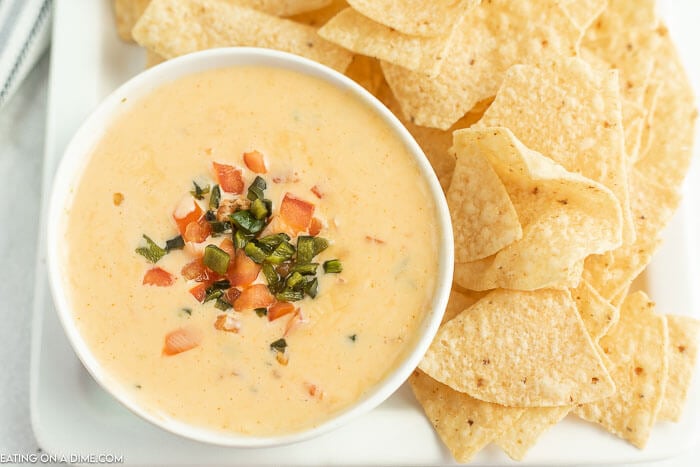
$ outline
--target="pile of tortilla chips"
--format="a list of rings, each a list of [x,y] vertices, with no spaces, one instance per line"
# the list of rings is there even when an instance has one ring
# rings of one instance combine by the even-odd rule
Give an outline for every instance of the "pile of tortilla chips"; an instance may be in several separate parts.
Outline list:
[[[447,2],[410,0],[114,0],[118,31],[124,40],[134,40],[148,50],[150,64],[201,49],[228,46],[253,46],[273,48],[305,56],[347,74],[375,95],[400,118],[425,151],[446,193],[455,232],[455,282],[443,323],[428,352],[409,382],[438,434],[459,462],[466,462],[491,441],[515,459],[522,459],[543,432],[571,413],[600,426],[642,449],[656,421],[680,419],[695,365],[700,322],[689,317],[656,313],[653,302],[633,285],[660,244],[661,233],[680,202],[680,187],[690,164],[696,112],[693,93],[669,34],[657,17],[653,0],[458,0]]]

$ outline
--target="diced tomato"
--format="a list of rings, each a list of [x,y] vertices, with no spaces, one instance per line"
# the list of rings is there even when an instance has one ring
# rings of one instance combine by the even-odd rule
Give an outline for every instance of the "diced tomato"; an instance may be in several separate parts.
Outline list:
[[[295,233],[307,230],[313,216],[315,207],[314,205],[298,198],[293,195],[286,193],[280,206],[279,214],[282,219]]]
[[[206,290],[209,286],[209,283],[200,283],[194,287],[189,290],[189,293],[193,295],[193,296],[198,302],[202,303],[206,297]]]
[[[217,318],[213,326],[218,330],[222,330],[228,332],[232,332],[237,333],[240,329],[241,325],[240,321],[233,316],[229,314],[220,314]]]
[[[231,287],[224,292],[224,296],[223,297],[228,303],[233,304],[238,298],[241,294],[241,290],[237,288],[233,287]]]
[[[255,284],[245,289],[233,304],[235,310],[240,311],[258,308],[264,308],[272,305],[275,301],[275,299],[268,289],[266,285],[262,284]]]
[[[244,191],[244,183],[241,170],[232,166],[214,162],[213,164],[217,179],[222,190],[229,193],[240,194]]]
[[[176,278],[171,274],[163,269],[159,267],[154,267],[146,272],[143,278],[142,284],[146,285],[150,285],[162,287],[170,286],[175,282]]]
[[[317,198],[321,199],[323,198],[323,194],[317,185],[314,185],[310,190],[313,194],[317,196]]]
[[[187,280],[194,280],[198,282],[205,282],[213,279],[213,271],[209,270],[203,263],[202,258],[199,258],[194,260],[187,264],[182,268],[181,273]]]
[[[323,227],[322,222],[315,217],[312,219],[308,229],[309,235],[313,236],[317,236],[319,234]]]
[[[201,334],[195,327],[181,327],[169,333],[165,337],[165,341],[163,350],[163,354],[169,356],[175,355],[192,349],[200,345],[202,338]]]
[[[229,254],[230,257],[233,258],[235,253],[235,249],[232,239],[228,237],[223,240],[219,246],[222,250]]]
[[[242,249],[238,249],[235,254],[234,261],[230,264],[227,276],[232,286],[248,286],[257,278],[262,266],[256,263],[249,258]]]
[[[285,337],[298,325],[303,321],[303,317],[300,309],[297,309],[294,314],[287,322],[285,326],[284,337]]]
[[[202,216],[198,221],[194,222],[190,222],[186,227],[184,232],[183,237],[186,242],[192,242],[199,243],[204,241],[210,236],[211,232],[211,227],[209,223]]]
[[[277,302],[269,308],[267,315],[269,321],[273,321],[287,314],[292,313],[296,310],[294,304],[287,302]]]
[[[243,158],[246,165],[250,170],[256,173],[263,174],[267,172],[263,154],[256,150],[244,153]]]
[[[196,222],[202,217],[203,212],[199,204],[194,201],[194,199],[188,196],[187,198],[184,198],[173,213],[173,217],[178,227],[180,234],[184,237],[187,226],[191,223]]]

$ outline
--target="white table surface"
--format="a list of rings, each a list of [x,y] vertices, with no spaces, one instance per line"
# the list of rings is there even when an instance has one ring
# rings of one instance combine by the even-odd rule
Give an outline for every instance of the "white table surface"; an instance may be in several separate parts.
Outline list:
[[[18,92],[0,112],[0,359],[0,455],[31,454],[40,449],[31,428],[29,409],[29,357],[35,253],[41,188],[40,183],[43,155],[49,56],[47,54],[30,74]],[[700,442],[694,449],[678,458],[651,464],[635,464],[650,467],[696,467],[700,461]],[[686,58],[695,56],[687,66],[696,83],[700,82],[700,55],[684,53]]]

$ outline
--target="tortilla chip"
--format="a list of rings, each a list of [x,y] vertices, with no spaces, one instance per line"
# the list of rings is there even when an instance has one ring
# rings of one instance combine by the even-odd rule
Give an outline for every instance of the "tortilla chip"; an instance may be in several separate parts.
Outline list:
[[[452,220],[455,246],[455,262],[464,263],[481,259],[495,254],[508,245],[521,238],[523,234],[517,214],[503,183],[487,159],[476,153],[464,151],[458,153],[457,162],[447,194],[447,200]]]
[[[454,149],[462,157],[480,157],[488,161],[502,182],[517,213],[523,232],[522,238],[510,244],[494,255],[480,260],[456,264],[454,281],[467,289],[484,290],[500,287],[512,289],[527,290],[550,287],[577,287],[580,278],[571,275],[572,268],[579,268],[582,260],[591,254],[601,253],[617,247],[621,242],[621,217],[619,204],[611,191],[599,184],[580,175],[569,172],[546,157],[523,146],[507,128],[460,129],[454,133]],[[477,195],[468,192],[467,197]]]
[[[442,326],[420,365],[420,369],[438,381],[480,400],[515,407],[552,407],[597,400],[611,395],[615,388],[576,310],[575,304],[568,291],[542,290],[527,292],[498,289],[490,293],[459,315]]]
[[[643,106],[645,110],[645,118],[640,137],[639,147],[636,154],[634,154],[630,161],[633,164],[637,162],[641,156],[647,154],[651,145],[652,137],[653,135],[651,130],[653,125],[653,121],[661,83],[654,80],[649,84],[645,93],[644,103]]]
[[[608,0],[561,0],[560,3],[561,7],[576,27],[583,31],[589,28],[596,19],[605,9],[608,3]]]
[[[508,456],[515,460],[523,460],[527,452],[534,446],[541,435],[564,418],[570,412],[571,407],[565,406],[560,407],[542,407],[525,409],[521,417],[514,423],[512,427],[498,436],[494,441]]]
[[[362,55],[355,55],[344,74],[362,86],[373,95],[377,96],[384,83],[384,79],[379,62],[379,61],[373,58]]]
[[[477,127],[498,126],[508,127],[524,145],[552,159],[566,169],[601,183],[610,189],[619,200],[623,214],[623,239],[627,242],[634,240],[634,232],[629,205],[627,181],[627,165],[621,116],[619,90],[616,72],[594,70],[585,62],[575,57],[546,63],[537,66],[517,65],[510,68],[506,73],[495,100],[485,113]]]
[[[332,0],[328,5],[322,8],[287,17],[290,19],[300,23],[319,28],[327,22],[334,16],[348,6],[344,0]]]
[[[405,34],[429,37],[444,35],[460,18],[472,8],[479,4],[481,0],[432,1],[416,0],[348,0],[349,4],[360,13],[378,23],[385,25]]]
[[[146,68],[150,68],[159,64],[167,60],[161,56],[150,50],[146,49]]]
[[[577,288],[570,291],[574,299],[579,313],[589,334],[594,341],[598,341],[616,323],[619,318],[619,311],[607,301],[586,281],[583,279]]]
[[[602,38],[609,38],[613,40],[631,30],[652,30],[658,26],[658,17],[656,13],[656,0],[608,0],[608,6],[586,32],[586,38],[589,40],[596,40]]]
[[[477,102],[495,95],[508,68],[517,63],[534,63],[561,55],[570,56],[576,54],[576,46],[581,34],[554,0],[523,0],[516,2],[508,0],[492,0],[474,8],[465,17],[454,46],[445,58],[441,74],[434,78],[382,61],[382,66],[388,83],[400,103],[406,118],[420,125],[443,129],[447,129],[474,106]]]
[[[453,286],[441,324],[443,324],[458,315],[482,298],[486,294],[482,292],[471,291]]]
[[[328,40],[354,52],[373,57],[419,72],[434,76],[438,74],[448,51],[454,45],[458,23],[443,35],[434,37],[425,37],[406,35],[363,16],[351,8],[347,8],[334,17],[319,30],[319,35]]]
[[[668,376],[668,332],[665,316],[654,313],[654,305],[642,291],[629,295],[620,309],[620,320],[600,342],[600,346],[611,363],[610,372],[617,388],[616,394],[608,398],[594,403],[580,405],[574,409],[574,413],[584,419],[599,424],[612,433],[628,441],[638,448],[644,447],[650,434],[662,402]]]
[[[456,155],[450,151],[453,139],[452,134],[455,130],[469,127],[480,119],[488,104],[482,102],[475,106],[475,110],[468,113],[459,120],[448,130],[442,130],[420,126],[409,120],[405,119],[398,103],[391,90],[385,81],[376,95],[401,121],[420,145],[431,164],[445,193],[450,185],[452,176],[456,163]]]
[[[138,43],[167,59],[200,50],[218,47],[233,46],[253,46],[271,48],[301,55],[329,66],[343,72],[350,63],[352,56],[349,52],[320,38],[312,27],[279,18],[251,9],[230,4],[223,0],[153,0],[131,33]]]
[[[660,233],[670,220],[680,201],[680,194],[676,189],[663,186],[641,174],[638,170],[633,169],[630,174],[630,182],[631,205],[637,237],[633,243],[624,245],[614,251],[601,255],[595,255],[586,259],[583,276],[605,299],[610,300],[615,297],[637,277],[649,263],[652,255],[661,243],[659,237]]]
[[[408,380],[415,395],[438,434],[457,462],[465,463],[470,461],[475,455],[503,431],[508,429],[522,414],[523,409],[511,408],[477,400],[466,394],[458,392],[434,380],[417,369]]]
[[[290,16],[324,8],[330,4],[333,0],[226,0],[232,3],[251,8],[276,16]]]
[[[641,155],[635,166],[649,179],[656,180],[668,186],[680,186],[686,175],[691,161],[695,124],[697,113],[692,87],[679,56],[666,28],[662,26],[658,30],[660,45],[655,52],[657,56],[654,76],[661,84],[658,91],[658,103],[655,107],[648,151]]]
[[[117,33],[121,39],[127,42],[134,42],[131,32],[132,29],[147,7],[151,0],[114,0],[114,10]]]
[[[661,420],[679,421],[686,401],[696,363],[698,347],[698,337],[700,333],[700,321],[687,316],[667,315],[668,332],[669,336],[668,347],[668,372],[669,376],[658,417]]]

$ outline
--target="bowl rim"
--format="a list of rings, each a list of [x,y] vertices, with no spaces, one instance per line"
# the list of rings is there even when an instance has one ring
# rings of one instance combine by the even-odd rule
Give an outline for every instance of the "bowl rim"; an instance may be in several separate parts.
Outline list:
[[[250,47],[227,47],[196,52],[164,62],[133,77],[109,94],[83,122],[75,133],[64,151],[51,186],[48,211],[46,252],[50,290],[60,322],[75,353],[95,381],[107,392],[132,412],[164,430],[186,438],[215,445],[246,448],[279,446],[309,439],[338,428],[350,420],[375,408],[392,395],[411,374],[428,348],[438,330],[450,293],[453,273],[454,251],[452,226],[446,199],[438,180],[423,151],[413,137],[394,114],[378,99],[354,81],[340,73],[316,62],[299,56],[275,50]],[[73,187],[77,186],[95,147],[117,116],[128,111],[131,106],[123,103],[137,101],[162,85],[182,77],[213,69],[258,65],[290,70],[321,79],[339,89],[347,91],[378,114],[404,144],[418,166],[421,175],[427,184],[436,209],[439,231],[438,274],[429,310],[415,336],[410,340],[412,347],[404,350],[397,365],[358,399],[318,424],[295,432],[266,436],[251,436],[234,432],[226,432],[181,422],[170,416],[149,410],[135,400],[101,365],[80,333],[74,319],[68,286],[63,277],[63,261],[61,246],[66,216],[72,203]]]

